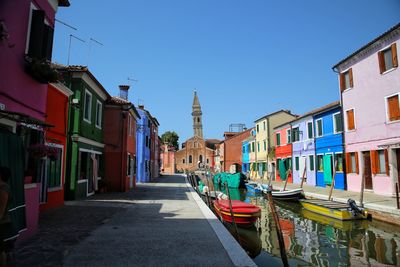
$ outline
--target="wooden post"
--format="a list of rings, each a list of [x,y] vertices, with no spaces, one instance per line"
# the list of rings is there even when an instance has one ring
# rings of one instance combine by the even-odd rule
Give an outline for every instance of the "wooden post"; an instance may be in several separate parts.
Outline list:
[[[283,236],[279,221],[279,218],[276,212],[275,206],[273,201],[272,194],[270,190],[268,190],[267,195],[268,200],[271,211],[274,221],[276,225],[276,230],[278,238],[279,246],[282,262],[285,267],[288,267],[289,265],[287,255],[285,249],[284,239]]]
[[[303,171],[301,183],[300,188],[303,188],[304,180],[305,174],[306,176],[307,163],[307,159],[306,157],[305,164],[304,171]]]
[[[198,185],[196,176],[194,173],[193,175],[195,186],[195,191],[199,194],[200,194]]]
[[[239,234],[236,223],[234,218],[234,214],[233,212],[231,200],[228,184],[227,182],[224,183],[228,197],[229,204],[230,210],[232,221],[233,222],[236,233],[239,243],[241,243],[240,240]]]
[[[359,200],[361,208],[362,207],[364,207],[363,200],[364,195],[365,179],[365,174],[363,170],[362,173],[361,187],[360,192],[360,200]]]
[[[207,182],[208,192],[207,191],[206,195],[209,205],[210,209],[212,205],[212,202],[210,196],[211,190],[209,182],[208,171],[207,173],[207,168],[205,168],[205,177]]]
[[[288,170],[286,173],[286,178],[283,190],[284,192],[286,189],[287,184],[289,175],[291,172],[291,170]]]
[[[400,205],[399,192],[399,186],[397,182],[395,186],[396,186],[396,199],[397,209],[400,209]]]
[[[335,161],[334,166],[333,174],[332,177],[332,181],[330,190],[328,200],[331,201],[333,191],[335,178],[336,172],[337,161]]]

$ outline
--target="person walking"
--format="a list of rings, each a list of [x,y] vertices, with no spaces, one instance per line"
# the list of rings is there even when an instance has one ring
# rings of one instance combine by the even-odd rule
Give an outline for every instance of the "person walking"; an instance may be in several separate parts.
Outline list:
[[[11,200],[10,187],[8,183],[7,183],[11,176],[11,172],[9,168],[5,167],[0,167],[0,267],[7,266],[7,258],[6,251],[8,243],[4,240],[10,237],[11,229],[13,228],[11,218],[8,212]]]

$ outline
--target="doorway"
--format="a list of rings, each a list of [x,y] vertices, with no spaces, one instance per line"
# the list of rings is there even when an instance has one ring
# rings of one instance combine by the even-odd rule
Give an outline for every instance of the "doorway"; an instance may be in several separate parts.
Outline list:
[[[373,190],[372,176],[371,165],[371,161],[370,152],[368,151],[364,152],[362,152],[363,154],[364,172],[363,170],[364,180],[364,185],[365,189],[369,190]]]

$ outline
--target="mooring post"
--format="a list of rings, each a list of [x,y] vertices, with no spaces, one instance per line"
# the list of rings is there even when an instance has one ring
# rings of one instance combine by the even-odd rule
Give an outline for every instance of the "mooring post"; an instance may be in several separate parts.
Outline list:
[[[307,160],[305,160],[305,164],[303,172],[302,177],[300,188],[303,188],[303,185],[306,173],[307,165]]]
[[[291,170],[288,170],[286,173],[286,178],[283,190],[284,192],[286,189],[287,184],[289,176],[289,175],[291,172]]]
[[[287,256],[285,248],[284,240],[282,232],[279,221],[279,218],[276,211],[272,196],[271,190],[268,190],[267,192],[267,196],[269,204],[274,221],[276,225],[276,230],[278,238],[279,246],[282,262],[285,267],[288,267],[289,265]]]
[[[337,161],[335,161],[333,173],[332,177],[332,181],[330,190],[328,200],[331,201],[333,191],[335,179],[336,171]]]
[[[228,197],[229,204],[230,210],[232,221],[234,225],[235,230],[239,243],[241,244],[238,230],[235,220],[233,211],[232,206],[230,194],[228,184],[225,180],[224,186],[225,184],[225,187]]]

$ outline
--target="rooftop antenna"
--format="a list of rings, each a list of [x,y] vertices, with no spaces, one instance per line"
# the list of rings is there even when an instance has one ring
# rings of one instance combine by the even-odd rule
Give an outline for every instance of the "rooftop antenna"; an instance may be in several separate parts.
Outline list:
[[[128,81],[139,82],[139,81],[130,77],[127,77],[127,79]]]
[[[55,19],[56,22],[60,22],[58,23],[65,25],[63,26],[67,26],[67,27],[76,31],[78,29],[74,27],[58,19]]]
[[[143,105],[144,101],[143,99],[139,99],[138,97],[138,106]]]
[[[93,41],[94,43],[99,45],[104,46],[104,44],[91,37],[90,37],[89,42],[89,46],[88,59],[88,63],[87,65],[89,66],[90,59],[91,45]]]
[[[74,35],[70,34],[69,39],[69,44],[68,55],[67,66],[69,66],[70,58],[70,54],[71,46],[72,38],[74,38],[84,43],[85,43],[85,41],[78,37]]]

